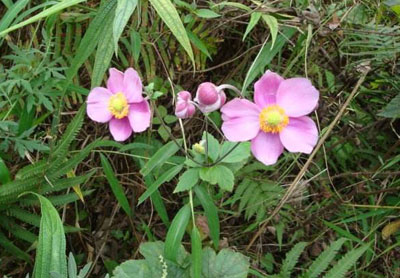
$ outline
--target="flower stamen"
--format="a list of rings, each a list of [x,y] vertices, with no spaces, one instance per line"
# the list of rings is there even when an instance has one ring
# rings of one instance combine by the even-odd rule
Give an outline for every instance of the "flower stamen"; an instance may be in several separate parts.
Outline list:
[[[124,94],[120,92],[111,96],[109,100],[108,107],[109,110],[114,117],[118,119],[121,119],[127,116],[129,111],[129,106],[126,98]]]
[[[268,133],[278,133],[282,131],[288,124],[289,122],[289,118],[285,113],[285,112],[282,108],[277,105],[272,105],[263,109],[259,115],[260,129],[265,132]]]

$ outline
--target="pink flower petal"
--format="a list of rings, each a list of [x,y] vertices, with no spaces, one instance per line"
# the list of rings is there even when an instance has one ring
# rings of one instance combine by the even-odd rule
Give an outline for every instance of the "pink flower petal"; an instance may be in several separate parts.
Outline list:
[[[127,98],[128,102],[131,103],[138,103],[143,101],[142,90],[142,83],[140,78],[138,74],[134,69],[130,68],[129,68],[125,71],[124,75],[124,79],[123,82],[124,90],[123,92]]]
[[[151,113],[149,104],[147,100],[143,100],[142,102],[138,103],[134,103],[130,104],[130,108],[128,116],[130,124],[134,132],[142,132],[146,130],[150,125],[151,115]]]
[[[256,137],[251,141],[251,149],[254,156],[261,162],[266,165],[271,165],[276,163],[278,158],[283,152],[283,146],[281,142],[278,134],[271,133],[267,133],[260,131]]]
[[[276,94],[280,84],[284,79],[279,75],[275,73],[268,70],[255,84],[254,87],[255,92],[254,95],[254,100],[257,105],[261,108],[272,105],[276,104]]]
[[[120,119],[112,118],[109,124],[110,131],[115,141],[124,141],[130,137],[132,133],[132,129],[129,123],[129,121],[127,117]]]
[[[316,107],[318,103],[319,98],[319,94],[318,90],[314,87],[308,79],[304,78],[292,78],[283,81],[280,85],[276,97],[276,101],[279,106],[283,108],[288,116],[293,117],[298,117],[306,115],[312,112]]]
[[[238,118],[232,118],[226,121],[224,121],[221,128],[224,134],[229,141],[237,142],[242,141],[247,141],[253,139],[258,133],[260,129],[259,122],[258,118],[252,117],[242,117]]]
[[[113,95],[110,91],[104,88],[100,87],[96,87],[90,91],[87,101],[87,114],[89,118],[96,122],[105,123],[109,121],[112,117],[112,115],[108,109],[108,104],[109,98]]]
[[[245,99],[243,99],[235,98],[224,105],[221,109],[223,119],[230,119],[240,117],[252,117],[258,120],[261,109],[255,104]]]
[[[120,71],[114,68],[110,68],[109,71],[109,77],[107,81],[107,87],[111,92],[115,94],[116,93],[123,92],[124,90],[123,82],[124,78],[124,74]]]
[[[318,140],[318,130],[313,120],[306,116],[296,118],[290,118],[289,123],[280,133],[280,138],[283,145],[288,151],[293,152],[300,152],[310,154],[312,151]]]

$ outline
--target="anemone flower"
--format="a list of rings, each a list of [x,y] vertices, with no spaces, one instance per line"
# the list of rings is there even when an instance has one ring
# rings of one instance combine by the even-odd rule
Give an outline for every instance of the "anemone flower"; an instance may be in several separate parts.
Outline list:
[[[253,154],[258,160],[267,165],[273,165],[282,153],[284,148],[291,152],[311,153],[318,140],[318,130],[313,120],[307,115],[316,109],[319,98],[319,92],[311,83],[307,78],[296,78],[284,79],[278,74],[268,71],[255,83],[254,90],[254,103],[245,99],[236,98],[224,105],[221,110],[223,122],[222,129],[224,134],[229,141],[239,142],[251,140],[251,149]]]
[[[123,73],[113,67],[109,71],[110,76],[107,82],[107,88],[97,87],[90,91],[87,101],[87,114],[93,121],[101,123],[109,123],[109,129],[115,141],[124,141],[130,137],[133,132],[144,132],[150,125],[151,113],[149,103],[143,96],[142,83],[138,74],[134,69],[129,68]]]
[[[198,104],[199,109],[204,113],[209,113],[219,109],[219,108],[225,104],[226,98],[224,91],[212,83],[210,82],[205,82],[200,84],[197,90],[195,99],[194,99]]]
[[[182,91],[178,93],[178,94],[175,111],[175,115],[179,118],[184,119],[192,117],[195,112],[195,107],[193,103],[191,101],[191,94],[187,91]]]

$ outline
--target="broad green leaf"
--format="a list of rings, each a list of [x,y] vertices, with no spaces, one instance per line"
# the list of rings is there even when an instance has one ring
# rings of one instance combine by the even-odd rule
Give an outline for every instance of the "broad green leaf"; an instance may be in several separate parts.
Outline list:
[[[192,168],[187,170],[180,176],[179,181],[174,191],[174,193],[176,193],[189,190],[194,187],[197,183],[199,179],[199,169],[197,168]]]
[[[152,195],[150,197],[156,211],[159,216],[166,227],[170,227],[170,222],[166,208],[160,193],[157,188]],[[152,184],[154,183],[154,179],[152,175],[148,175],[144,177],[145,184],[147,188],[148,187]]]
[[[283,30],[283,34],[279,35],[276,40],[274,47],[271,50],[272,42],[265,41],[262,47],[257,56],[250,67],[248,71],[243,85],[242,90],[243,95],[246,95],[246,91],[248,86],[263,72],[265,68],[279,52],[290,38],[296,33],[296,29],[288,27]]]
[[[383,109],[378,115],[383,117],[390,118],[400,118],[400,94],[399,94],[391,100]]]
[[[4,36],[10,32],[35,22],[43,18],[45,18],[62,10],[75,5],[82,2],[87,1],[85,0],[64,0],[41,12],[35,15],[20,23],[14,25],[0,32],[0,37]]]
[[[171,141],[158,150],[149,160],[142,168],[140,172],[143,176],[147,176],[154,168],[160,165],[161,165],[177,152],[180,148],[174,141]],[[177,143],[181,144],[181,140]]]
[[[235,145],[238,143],[230,142],[224,142],[224,144],[222,145],[220,157],[222,157],[228,154],[221,162],[226,163],[237,163],[247,159],[250,157],[250,144],[249,142],[245,142],[241,143],[237,146]]]
[[[56,272],[63,278],[67,278],[67,261],[65,251],[66,253],[66,243],[63,226],[61,220],[57,211],[48,199],[40,195],[36,194],[40,202],[42,215],[40,222],[39,238],[36,253],[34,272],[34,278],[51,278],[50,272]]]
[[[230,192],[233,190],[234,182],[234,175],[232,171],[228,168],[225,166],[221,165],[217,165],[212,167],[206,168],[201,168],[200,173],[199,171],[200,177],[201,179],[210,183],[211,184],[217,184],[221,187],[220,188]]]
[[[81,66],[88,58],[92,54],[103,35],[104,31],[110,27],[105,24],[109,22],[109,18],[114,18],[114,10],[116,6],[116,1],[109,1],[104,4],[98,9],[96,17],[93,19],[80,43],[78,48],[69,68],[66,73],[67,79],[70,82],[76,74]]]
[[[11,181],[11,178],[10,173],[7,166],[1,157],[0,158],[0,185]]]
[[[189,56],[194,66],[195,64],[194,57],[191,45],[183,24],[175,7],[170,0],[150,0],[150,2],[155,9],[158,14],[168,27],[185,50]]]
[[[13,20],[16,18],[20,11],[22,11],[29,2],[29,0],[19,0],[14,4],[12,5],[2,17],[0,21],[0,32],[4,30],[8,27],[9,27]]]
[[[275,44],[278,33],[278,22],[276,18],[270,15],[262,15],[263,20],[266,22],[270,30],[272,41],[271,49],[273,49],[273,48]]]
[[[248,34],[252,31],[259,21],[261,17],[262,13],[258,12],[255,12],[251,14],[249,23],[248,24],[243,37],[242,41],[244,41]]]
[[[100,155],[101,159],[101,162],[104,172],[112,190],[119,203],[128,216],[132,217],[132,212],[130,206],[130,205],[122,187],[119,182],[115,175],[113,170],[107,158],[102,154]]]
[[[223,249],[216,255],[215,251],[208,247],[203,250],[203,257],[202,261],[203,265],[202,270],[203,278],[247,278],[250,266],[248,258],[241,254],[232,250],[228,249]]]
[[[177,262],[178,249],[180,245],[190,218],[191,214],[190,206],[187,204],[180,209],[174,218],[168,231],[165,242],[164,252],[166,259],[170,260],[174,262]]]
[[[133,278],[131,277],[140,278],[147,278],[152,277],[151,271],[149,267],[144,260],[130,260],[123,263],[114,270],[114,274],[113,277],[116,278]]]
[[[206,142],[204,146],[208,155],[214,162],[218,159],[220,151],[220,146],[218,141],[212,134],[205,132],[204,132],[202,137],[202,141],[203,140]]]
[[[199,9],[195,11],[196,15],[200,17],[208,19],[212,18],[216,18],[222,16],[219,14],[214,12],[214,11],[207,9]]]
[[[192,270],[193,278],[201,278],[202,264],[202,245],[201,241],[200,234],[196,226],[193,226],[191,234],[191,246],[192,254],[191,252],[192,264]]]
[[[218,249],[219,244],[220,230],[220,225],[218,213],[218,210],[209,194],[204,186],[205,185],[198,185],[194,187],[194,191],[201,204],[205,212],[206,218],[207,216],[207,221],[210,231],[210,236],[213,241],[215,249]]]
[[[117,53],[118,47],[118,42],[120,37],[123,32],[124,29],[135,9],[138,3],[138,0],[118,0],[117,8],[116,8],[114,21],[113,24],[113,34],[115,53]]]
[[[168,182],[178,174],[182,169],[184,165],[182,164],[178,165],[171,168],[167,171],[162,174],[157,180],[150,185],[147,189],[140,197],[138,201],[138,206],[142,203],[156,191],[159,187],[161,185],[166,182]]]
[[[104,75],[107,70],[110,66],[110,64],[113,54],[113,36],[112,21],[114,17],[110,16],[106,18],[105,25],[102,35],[98,43],[92,75],[91,80],[91,88],[97,87],[101,85]]]

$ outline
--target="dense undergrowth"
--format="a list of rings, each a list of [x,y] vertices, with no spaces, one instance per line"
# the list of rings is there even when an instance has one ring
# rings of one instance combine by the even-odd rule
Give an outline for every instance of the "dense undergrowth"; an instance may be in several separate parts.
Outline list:
[[[11,277],[104,277],[236,277],[400,277],[400,222],[398,218],[400,179],[400,69],[398,64],[400,44],[400,2],[395,0],[330,1],[326,0],[229,1],[129,0],[79,1],[1,0],[0,8],[0,277]],[[249,143],[229,143],[220,129],[224,121],[219,110],[204,115],[199,111],[187,119],[178,119],[174,114],[178,91],[188,90],[194,95],[199,84],[206,81],[235,86],[243,97],[253,100],[254,84],[269,69],[285,78],[307,77],[320,92],[318,108],[310,115],[318,126],[319,142],[311,155],[285,151],[274,165],[265,165],[251,155]],[[92,89],[107,84],[109,67],[123,71],[132,67],[139,73],[152,115],[150,128],[136,133],[123,143],[114,141],[107,124],[94,123],[86,114],[86,101]],[[225,92],[228,100],[237,97],[237,92],[228,88]]]

